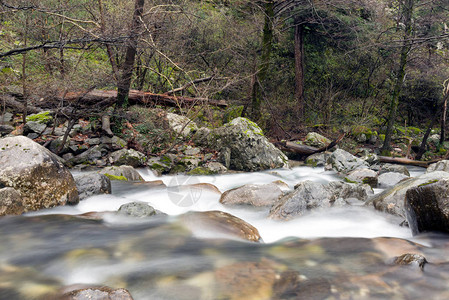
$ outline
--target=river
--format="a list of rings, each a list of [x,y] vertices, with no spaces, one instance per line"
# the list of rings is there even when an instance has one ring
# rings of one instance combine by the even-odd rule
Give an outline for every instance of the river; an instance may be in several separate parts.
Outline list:
[[[211,183],[222,192],[247,183],[260,184],[281,180],[286,183],[285,189],[292,189],[299,181],[310,180],[324,183],[340,179],[332,172],[302,166],[288,170],[209,176],[169,176],[157,177],[147,170],[139,170],[146,181],[162,180],[168,188],[125,182],[113,182],[113,194],[92,196],[75,206],[63,206],[19,216],[0,217],[0,299],[45,299],[72,285],[102,285],[127,288],[135,299],[423,299],[449,299],[449,237],[441,234],[412,235],[408,228],[399,226],[401,220],[361,205],[318,210],[290,221],[276,221],[267,219],[268,209],[244,207],[225,207],[219,203],[220,194],[210,188],[178,188],[189,184]],[[253,243],[224,236],[210,228],[186,229],[179,216],[190,211],[204,211],[221,210],[232,214],[250,223],[259,230],[264,243]],[[142,219],[136,219],[119,216],[114,213],[121,205],[133,201],[142,201],[169,215]],[[393,258],[406,253],[424,254],[428,262],[422,270],[418,265],[392,265]],[[104,212],[99,219],[75,216],[92,212]],[[417,168],[411,170],[412,176],[424,172]]]

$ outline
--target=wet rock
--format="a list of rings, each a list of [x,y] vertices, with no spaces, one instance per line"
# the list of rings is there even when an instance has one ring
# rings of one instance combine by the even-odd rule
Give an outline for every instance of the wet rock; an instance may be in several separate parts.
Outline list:
[[[333,169],[338,172],[346,174],[353,170],[361,168],[368,168],[368,163],[361,159],[356,157],[348,152],[341,149],[337,149],[337,150],[333,152],[330,156],[327,161],[326,169]]]
[[[320,148],[325,146],[331,143],[331,140],[315,132],[309,132],[306,136],[304,142],[304,144],[315,147]]]
[[[392,172],[387,172],[389,173],[384,173],[378,176],[378,182],[377,187],[385,189],[385,188],[389,188],[394,186],[401,181],[406,179],[410,177],[402,173]]]
[[[449,232],[449,178],[444,178],[440,179],[436,179],[413,187],[407,190],[405,200],[406,217],[413,234],[416,234],[427,231],[434,231]]]
[[[282,190],[274,183],[261,185],[249,184],[233,189],[227,191],[223,193],[220,199],[220,203],[227,205],[234,205],[245,204],[259,207],[262,206],[271,206],[275,204],[283,194]]]
[[[24,200],[21,196],[19,192],[13,188],[9,187],[4,188],[0,188],[0,216],[5,215],[19,215],[25,212],[26,204]]]
[[[207,146],[220,151],[225,148],[230,149],[230,169],[246,171],[256,171],[269,169],[286,167],[288,163],[287,157],[269,141],[263,134],[262,130],[256,124],[245,118],[239,117],[221,127],[214,130],[211,134],[211,141]],[[227,167],[226,162],[223,164]]]
[[[378,174],[374,171],[369,169],[358,169],[351,171],[345,178],[346,181],[356,183],[362,183],[370,185],[372,187],[376,187],[378,182],[377,175]]]
[[[324,184],[310,181],[304,181],[295,186],[295,190],[292,192],[284,196],[271,208],[269,218],[276,219],[288,220],[298,216],[303,215],[306,211],[317,208],[323,208],[331,206],[332,193],[326,188]]]
[[[419,266],[420,270],[424,268],[424,266],[427,262],[426,258],[423,255],[419,254],[407,253],[400,256],[394,258],[393,263],[397,265],[415,265]]]
[[[133,298],[129,292],[129,291],[123,288],[114,289],[106,286],[100,287],[92,287],[76,290],[66,293],[59,299],[62,300],[133,300]]]
[[[390,172],[394,172],[403,174],[407,176],[410,176],[410,174],[406,166],[393,164],[385,163],[387,164],[383,164],[380,169],[379,172],[380,175],[386,173]]]
[[[21,136],[0,139],[0,186],[7,187],[11,187],[17,190],[21,195],[26,204],[26,211],[31,211],[61,205],[78,203],[79,199],[74,179],[70,173],[60,161],[58,157],[45,148],[25,137]]]
[[[167,113],[167,118],[170,126],[172,130],[176,132],[181,134],[182,136],[186,137],[191,133],[195,132],[198,128],[195,122],[184,116],[179,115],[172,113]]]
[[[15,128],[13,126],[9,125],[4,125],[0,124],[0,136],[6,135],[12,132]]]
[[[90,196],[100,194],[111,194],[111,184],[110,179],[106,176],[102,174],[95,172],[85,173],[79,174],[74,176],[78,191],[80,200],[82,200]]]
[[[153,216],[159,214],[163,214],[161,213],[156,210],[151,206],[144,202],[140,202],[134,201],[136,202],[132,202],[125,204],[121,205],[117,213],[122,215],[126,215],[132,217],[141,218]]]
[[[217,211],[207,211],[203,212],[190,212],[181,216],[180,218],[183,224],[193,232],[198,235],[206,237],[217,238],[233,238],[242,239],[254,242],[259,242],[261,238],[257,229],[243,220],[228,213]]]
[[[119,166],[116,166],[106,167],[99,171],[100,174],[103,174],[109,177],[109,179],[114,180],[119,180],[138,181],[142,181],[144,180],[140,174],[131,166],[123,165]]]
[[[110,163],[118,166],[121,165],[129,165],[135,167],[139,167],[144,165],[146,161],[146,157],[144,154],[133,149],[122,149],[111,153],[109,156]]]
[[[358,201],[363,201],[367,200],[370,196],[374,194],[372,188],[367,184],[361,184],[347,183],[339,181],[332,181],[327,184],[327,188],[332,194],[331,200],[335,200],[341,198],[346,200],[351,199],[355,199]]]
[[[327,160],[331,154],[327,152],[323,152],[319,153],[313,154],[306,158],[305,163],[313,167],[320,167],[325,165]]]
[[[405,210],[404,208],[405,196],[408,189],[424,184],[430,183],[443,178],[449,178],[449,173],[440,171],[436,171],[430,173],[424,174],[417,177],[406,179],[400,182],[394,186],[386,190],[381,193],[375,195],[371,198],[367,204],[373,204],[377,210],[385,212],[405,218]]]
[[[428,173],[436,171],[440,171],[449,172],[449,160],[441,160],[443,161],[439,161],[433,164],[430,164],[425,172]]]

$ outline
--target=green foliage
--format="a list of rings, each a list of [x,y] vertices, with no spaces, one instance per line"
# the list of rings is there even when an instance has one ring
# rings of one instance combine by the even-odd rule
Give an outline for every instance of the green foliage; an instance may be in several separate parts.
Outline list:
[[[44,112],[27,116],[27,121],[34,121],[42,124],[46,124],[50,123],[53,119],[53,118],[48,110]]]

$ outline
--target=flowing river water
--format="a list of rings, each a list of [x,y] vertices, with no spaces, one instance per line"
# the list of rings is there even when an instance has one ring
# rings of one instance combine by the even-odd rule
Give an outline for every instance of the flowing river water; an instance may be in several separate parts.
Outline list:
[[[276,221],[267,219],[268,209],[246,207],[226,207],[219,203],[220,193],[206,185],[202,188],[190,186],[196,183],[211,183],[222,192],[248,183],[261,184],[281,180],[288,185],[287,190],[305,179],[324,183],[340,179],[332,172],[302,166],[288,170],[209,176],[169,176],[157,177],[147,170],[139,170],[146,181],[162,180],[168,188],[156,185],[113,181],[112,194],[92,196],[75,206],[58,207],[21,216],[0,217],[0,299],[44,299],[75,286],[97,285],[128,289],[135,299],[423,299],[449,299],[449,236],[440,234],[413,236],[408,228],[399,226],[401,220],[361,205],[356,205],[315,211],[290,221]],[[180,216],[190,211],[207,211],[211,210],[225,211],[247,221],[259,230],[263,243],[256,243],[239,240],[222,233],[219,229],[202,225],[187,229]],[[145,202],[168,215],[141,219],[120,216],[115,213],[121,205],[134,201]],[[416,265],[396,265],[392,263],[395,257],[408,253],[424,254],[428,262],[423,269]],[[411,170],[412,176],[424,172],[418,168]],[[90,212],[102,212],[96,216]]]

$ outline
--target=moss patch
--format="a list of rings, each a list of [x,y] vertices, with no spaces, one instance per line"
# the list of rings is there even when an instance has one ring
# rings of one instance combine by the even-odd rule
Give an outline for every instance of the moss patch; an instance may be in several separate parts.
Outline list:
[[[118,176],[106,173],[103,175],[107,176],[110,180],[117,180],[124,181],[128,181],[128,179],[124,176]]]
[[[435,183],[439,181],[438,179],[433,179],[435,180],[430,180],[430,181],[423,183],[417,186],[420,187],[425,186],[430,184]]]

